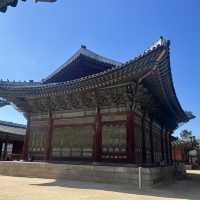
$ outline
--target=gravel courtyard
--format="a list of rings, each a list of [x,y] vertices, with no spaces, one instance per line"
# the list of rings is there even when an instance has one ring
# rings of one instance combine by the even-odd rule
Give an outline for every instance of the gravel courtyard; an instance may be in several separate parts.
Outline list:
[[[18,177],[0,176],[0,200],[69,200],[124,200],[134,200],[142,199],[140,200],[152,199],[200,199],[200,191],[199,187],[200,183],[200,171],[188,171],[188,177],[184,180],[180,180],[175,183],[170,185],[160,186],[156,188],[152,189],[140,190],[126,186],[94,183],[78,182],[74,181],[60,180],[50,179],[28,178]]]

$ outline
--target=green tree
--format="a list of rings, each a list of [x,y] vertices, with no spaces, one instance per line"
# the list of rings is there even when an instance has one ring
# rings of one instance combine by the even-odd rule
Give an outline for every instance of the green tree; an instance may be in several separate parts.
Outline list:
[[[180,132],[180,136],[182,140],[190,140],[192,136],[192,131],[185,129]]]

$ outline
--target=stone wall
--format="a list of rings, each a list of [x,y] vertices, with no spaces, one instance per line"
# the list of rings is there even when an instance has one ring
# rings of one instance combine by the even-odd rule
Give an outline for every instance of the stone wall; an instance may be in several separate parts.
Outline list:
[[[86,164],[82,165],[74,164],[56,164],[40,162],[28,162],[0,161],[0,175],[14,176],[31,177],[44,178],[63,179],[83,181],[100,182],[104,183],[121,184],[125,184],[132,185],[138,188],[138,168],[130,165],[117,166],[93,165]],[[157,167],[155,168],[142,168],[142,187],[150,187],[161,182],[169,180],[173,178],[174,171],[174,167]]]

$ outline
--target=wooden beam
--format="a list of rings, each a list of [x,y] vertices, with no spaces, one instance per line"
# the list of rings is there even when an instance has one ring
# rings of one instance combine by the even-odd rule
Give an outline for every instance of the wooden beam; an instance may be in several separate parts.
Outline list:
[[[27,113],[27,124],[26,133],[24,141],[23,152],[23,158],[24,160],[28,160],[28,148],[29,144],[30,132],[30,125],[31,119],[30,118],[31,114],[29,113]]]
[[[134,114],[131,110],[129,113],[128,111],[127,118],[127,158],[128,162],[133,163],[135,162],[135,144],[134,127]]]

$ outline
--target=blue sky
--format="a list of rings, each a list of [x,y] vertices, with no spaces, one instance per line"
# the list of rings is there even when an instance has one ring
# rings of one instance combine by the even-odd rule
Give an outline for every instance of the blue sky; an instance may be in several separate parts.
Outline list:
[[[192,130],[194,135],[200,136],[199,120],[200,112],[200,108],[199,104],[200,100],[199,88],[200,76],[200,11],[200,1],[196,0],[187,1],[177,0],[97,0],[58,0],[56,4],[42,3],[35,4],[30,0],[26,2],[20,2],[16,8],[9,8],[5,14],[0,14],[0,78],[12,80],[40,80],[48,75],[64,62],[79,48],[81,44],[84,44],[90,49],[98,53],[120,61],[125,61],[136,56],[162,35],[171,40],[171,63],[174,83],[178,97],[184,109],[192,111],[198,117],[180,128],[187,128]],[[8,107],[0,108],[0,119],[22,123],[26,123],[24,117],[12,108]],[[176,133],[180,132],[179,128]]]

